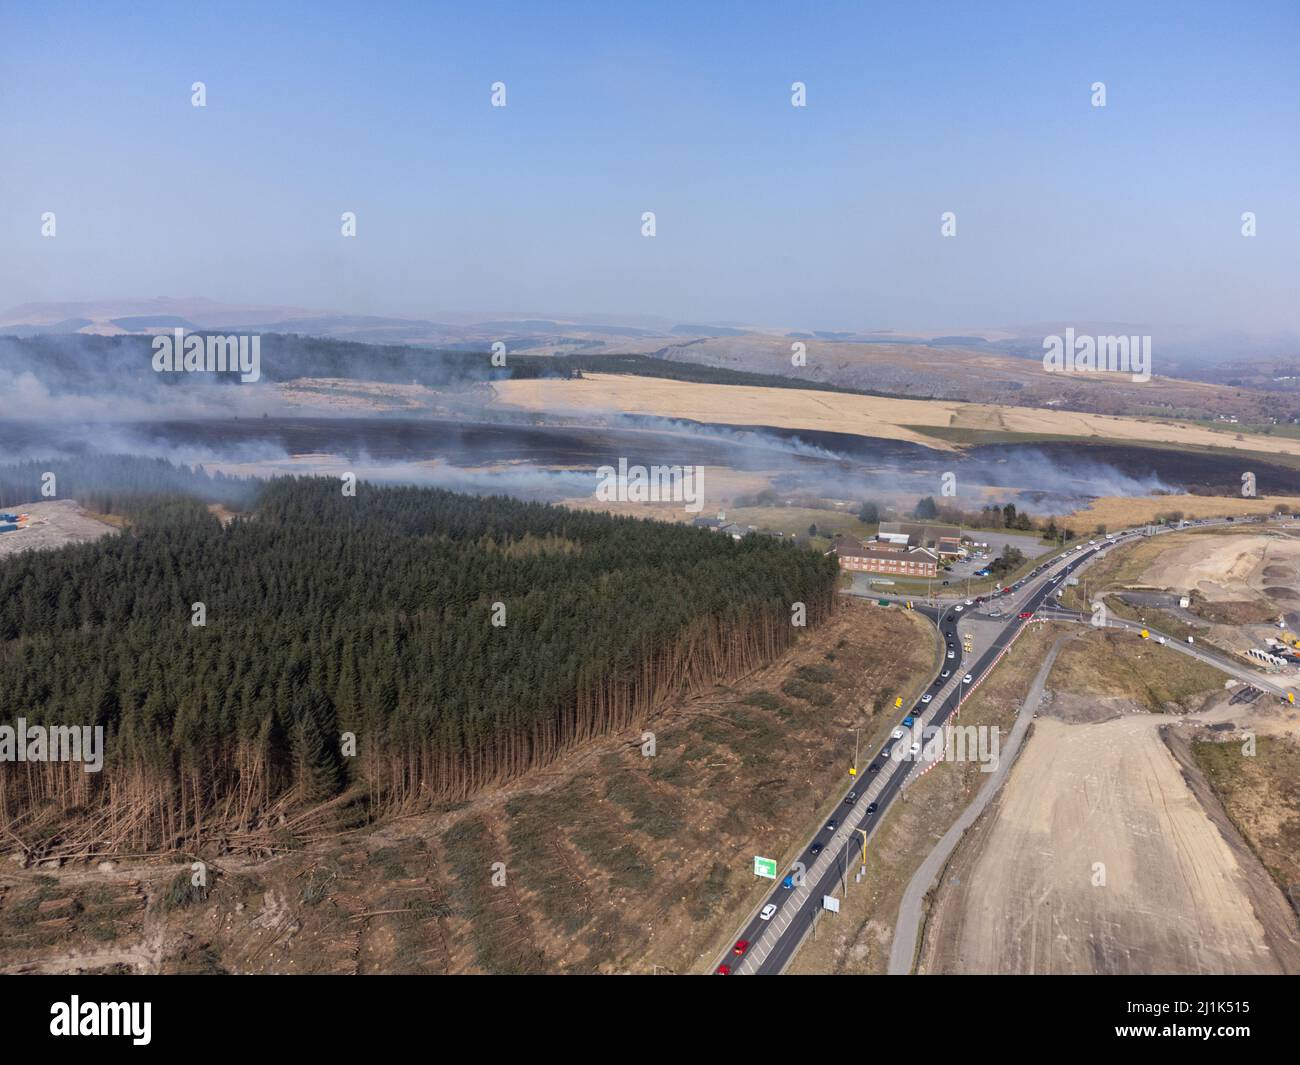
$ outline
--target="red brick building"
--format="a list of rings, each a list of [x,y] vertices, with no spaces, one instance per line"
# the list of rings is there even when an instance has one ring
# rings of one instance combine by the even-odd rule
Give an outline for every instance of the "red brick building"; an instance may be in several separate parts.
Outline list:
[[[925,579],[936,577],[938,573],[938,556],[927,548],[869,547],[853,537],[839,536],[831,550],[837,555],[840,568],[847,571],[875,573],[900,577]]]

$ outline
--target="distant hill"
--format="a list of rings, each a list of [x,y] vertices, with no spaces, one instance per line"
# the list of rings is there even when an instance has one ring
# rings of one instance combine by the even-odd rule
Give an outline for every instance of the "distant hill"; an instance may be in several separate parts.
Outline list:
[[[82,318],[68,318],[48,324],[22,324],[4,327],[3,332],[14,336],[27,337],[48,334],[61,334],[74,333],[86,326],[92,324],[90,319]]]
[[[117,318],[111,320],[113,324],[125,331],[130,332],[153,329],[169,329],[180,328],[192,330],[199,328],[196,324],[184,318],[168,315],[156,315],[154,316],[140,316]]]
[[[24,304],[0,315],[0,334],[33,337],[66,333],[119,335],[152,333],[175,328],[313,338],[414,351],[482,353],[501,343],[509,356],[629,358],[684,364],[825,388],[901,396],[1182,418],[1230,418],[1262,424],[1300,418],[1300,393],[1294,380],[1300,341],[1282,336],[1251,339],[1241,334],[1215,339],[1188,327],[1155,328],[1141,323],[1080,320],[1069,324],[1078,335],[1151,335],[1156,386],[1123,377],[1049,374],[1042,367],[1043,337],[1063,334],[1068,324],[1057,322],[946,331],[812,330],[750,326],[743,323],[689,323],[636,315],[584,315],[441,312],[429,317],[357,314],[269,305],[227,304],[194,296],[93,302]],[[803,363],[792,359],[796,344],[803,344]],[[666,370],[667,376],[701,372]]]
[[[74,319],[85,319],[88,324],[79,328],[84,331],[122,332],[130,330],[114,324],[114,319],[134,319],[179,318],[201,327],[221,325],[246,325],[279,320],[309,317],[319,312],[284,306],[228,304],[197,297],[158,297],[147,299],[132,299],[74,302],[28,303],[11,308],[0,315],[0,333],[13,333],[15,327],[52,325]]]
[[[672,333],[676,336],[684,335],[689,336],[711,336],[715,337],[728,336],[744,336],[748,330],[728,327],[683,324],[673,326]]]

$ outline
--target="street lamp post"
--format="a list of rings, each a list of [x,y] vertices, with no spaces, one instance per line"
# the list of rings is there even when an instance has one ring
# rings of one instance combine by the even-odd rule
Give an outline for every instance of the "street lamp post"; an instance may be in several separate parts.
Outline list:
[[[862,871],[865,872],[866,864],[867,830],[862,828],[858,828],[854,830],[862,836]]]

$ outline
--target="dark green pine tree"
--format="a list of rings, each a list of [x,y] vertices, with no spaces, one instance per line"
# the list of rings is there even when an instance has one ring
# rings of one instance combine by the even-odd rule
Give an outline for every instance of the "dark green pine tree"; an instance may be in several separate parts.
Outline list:
[[[337,794],[344,780],[337,735],[334,731],[334,712],[327,699],[319,691],[304,692],[296,701],[296,722],[294,734],[294,777],[300,796],[306,802],[321,802]]]

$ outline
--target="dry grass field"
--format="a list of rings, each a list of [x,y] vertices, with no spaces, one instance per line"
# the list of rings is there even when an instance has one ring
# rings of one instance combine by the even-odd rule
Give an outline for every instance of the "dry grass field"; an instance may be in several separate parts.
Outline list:
[[[952,446],[905,427],[910,424],[949,425],[952,412],[960,405],[913,400],[881,398],[811,390],[706,384],[637,376],[590,373],[581,380],[527,379],[496,382],[492,387],[501,403],[533,411],[597,413],[604,411],[645,414],[719,424],[754,425],[848,433],[913,442],[948,450]]]
[[[821,382],[921,398],[945,397],[971,403],[1002,404],[1011,396],[1018,405],[1048,409],[1057,406],[1099,413],[1188,417],[1196,410],[1238,415],[1242,424],[1262,423],[1279,413],[1278,396],[1259,390],[1160,375],[1147,382],[1133,382],[1129,373],[1062,374],[1046,372],[1040,359],[1012,356],[980,346],[917,344],[900,335],[878,334],[876,343],[833,341],[806,338],[807,365],[796,369],[790,365],[791,336],[749,333],[742,336],[682,340],[658,353],[664,360],[706,364],[736,370],[798,377],[812,382],[808,387],[817,388]],[[983,330],[976,330],[989,339],[1009,339],[1010,335],[995,338]],[[1160,359],[1161,370],[1170,364]]]
[[[757,425],[847,433],[919,443],[935,449],[951,449],[952,445],[924,432],[925,427],[987,430],[1116,441],[1179,444],[1300,456],[1300,439],[1246,434],[1235,436],[1186,423],[1035,408],[852,395],[811,390],[707,384],[635,376],[591,373],[581,380],[529,379],[497,382],[491,386],[502,404],[533,411],[620,412],[682,418],[718,424]]]
[[[1286,506],[1292,513],[1300,512],[1300,496],[1272,496],[1265,498],[1249,498],[1193,495],[1163,495],[1142,497],[1102,497],[1067,516],[1075,526],[1086,531],[1101,525],[1112,530],[1153,523],[1159,515],[1181,512],[1188,519],[1225,516],[1269,516],[1278,505]]]
[[[1300,913],[1300,746],[1293,736],[1260,736],[1253,755],[1247,755],[1239,738],[1225,742],[1197,742],[1192,745],[1193,755],[1234,823],[1245,837],[1294,907]]]

